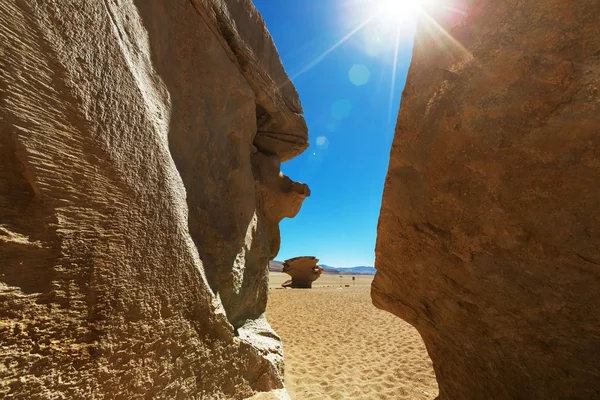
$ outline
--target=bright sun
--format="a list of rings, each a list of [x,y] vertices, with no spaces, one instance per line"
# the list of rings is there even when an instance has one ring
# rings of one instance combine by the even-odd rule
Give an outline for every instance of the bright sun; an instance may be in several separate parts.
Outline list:
[[[393,24],[393,25],[413,22],[417,19],[422,7],[423,1],[415,0],[376,0],[376,13],[379,20],[386,24]]]
[[[342,14],[347,22],[347,30],[336,42],[312,60],[291,78],[293,80],[316,65],[336,49],[351,39],[355,46],[358,42],[366,53],[385,62],[390,59],[389,54],[393,55],[394,74],[399,49],[401,45],[412,41],[420,15],[426,14],[425,10],[442,0],[333,0],[341,6]]]

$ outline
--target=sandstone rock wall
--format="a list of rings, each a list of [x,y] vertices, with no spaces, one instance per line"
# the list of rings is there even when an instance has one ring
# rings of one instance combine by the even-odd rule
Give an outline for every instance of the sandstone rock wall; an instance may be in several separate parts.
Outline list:
[[[462,10],[435,8],[420,22],[395,134],[379,223],[376,256],[377,273],[372,288],[373,303],[412,323],[424,338],[437,375],[441,399],[596,399],[600,397],[600,152],[600,4],[597,0],[561,1],[474,0],[455,4]]]
[[[245,398],[258,392],[282,388],[282,351],[279,339],[264,319],[268,283],[267,263],[279,248],[278,221],[296,214],[309,189],[279,174],[279,162],[296,156],[307,147],[307,131],[297,93],[287,78],[263,21],[250,1],[108,0],[98,2],[11,0],[0,3],[0,300],[0,397],[23,399]]]

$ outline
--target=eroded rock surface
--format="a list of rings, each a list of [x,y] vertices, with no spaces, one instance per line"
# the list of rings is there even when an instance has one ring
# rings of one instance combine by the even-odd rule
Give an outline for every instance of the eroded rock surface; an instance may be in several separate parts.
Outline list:
[[[462,11],[430,10],[431,18],[423,17],[418,31],[392,149],[378,229],[376,275],[372,289],[373,303],[412,323],[422,335],[432,359],[439,384],[440,399],[597,399],[600,395],[600,153],[600,4],[595,0],[568,2],[553,0],[538,2],[477,0],[459,3]]]
[[[17,399],[174,398],[236,399],[283,387],[281,342],[263,317],[268,293],[268,262],[279,249],[278,221],[296,215],[309,189],[280,174],[279,164],[307,148],[307,131],[297,93],[289,82],[264,23],[250,1],[184,0],[59,1],[9,0],[0,4],[0,396]]]
[[[311,288],[313,282],[319,278],[323,272],[323,268],[317,264],[319,260],[312,256],[302,256],[286,260],[283,264],[283,272],[291,276],[293,278],[287,281],[282,284],[283,287],[300,288]]]

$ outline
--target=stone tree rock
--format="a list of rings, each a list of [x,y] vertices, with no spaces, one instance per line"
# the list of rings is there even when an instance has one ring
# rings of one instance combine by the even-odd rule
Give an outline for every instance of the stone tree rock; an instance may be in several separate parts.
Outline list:
[[[283,272],[291,276],[293,278],[287,281],[282,284],[283,287],[300,288],[312,288],[312,283],[320,277],[323,271],[322,267],[317,265],[319,260],[312,256],[300,256],[302,257],[297,257],[286,260],[283,264]]]
[[[562,1],[472,0],[460,3],[463,10],[431,9],[422,19],[415,40],[413,57],[402,99],[380,216],[376,252],[377,273],[371,290],[374,304],[412,323],[421,333],[433,362],[440,389],[439,399],[597,399],[600,395],[600,181],[600,7],[598,0]]]
[[[9,0],[0,3],[0,291],[0,397],[19,399],[93,399],[184,398],[237,399],[276,389],[284,397],[281,343],[264,318],[268,289],[268,262],[279,249],[278,221],[296,215],[309,189],[280,174],[279,163],[300,154],[307,146],[307,130],[297,93],[287,78],[264,22],[249,0],[149,0],[65,1]]]

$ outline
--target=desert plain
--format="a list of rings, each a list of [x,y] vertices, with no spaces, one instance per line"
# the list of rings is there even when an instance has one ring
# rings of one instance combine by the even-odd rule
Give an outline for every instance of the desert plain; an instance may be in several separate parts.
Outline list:
[[[290,277],[285,274],[271,271],[267,319],[283,340],[285,359],[285,383],[291,397],[298,400],[313,399],[391,399],[431,400],[437,396],[438,390],[431,361],[420,336],[412,326],[391,314],[373,307],[370,296],[371,275],[356,275],[355,281],[348,275],[323,274],[313,285],[313,289],[281,289],[280,285]]]

